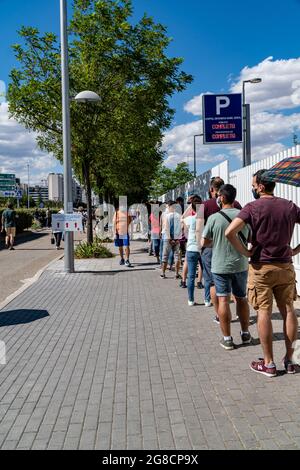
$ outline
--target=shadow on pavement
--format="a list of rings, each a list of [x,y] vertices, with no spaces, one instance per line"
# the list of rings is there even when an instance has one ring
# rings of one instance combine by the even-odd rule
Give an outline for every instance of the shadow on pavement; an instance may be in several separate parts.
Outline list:
[[[133,266],[130,268],[118,269],[111,271],[113,270],[100,271],[94,270],[96,271],[90,270],[76,270],[75,274],[86,274],[105,275],[115,275],[120,273],[124,273],[142,271],[154,271],[155,269],[156,268],[142,269],[138,269]]]
[[[23,309],[19,309],[15,310],[0,312],[0,327],[8,326],[13,325],[30,323],[32,322],[49,316],[48,310],[37,310]]]
[[[49,236],[50,231],[36,232],[26,232],[26,231],[18,235],[15,239],[14,246],[15,246],[36,240],[40,238]],[[0,243],[0,247],[4,248],[5,246],[5,238],[2,233]]]
[[[54,248],[16,248],[15,252],[16,251],[51,251],[55,252],[57,251],[52,249]]]

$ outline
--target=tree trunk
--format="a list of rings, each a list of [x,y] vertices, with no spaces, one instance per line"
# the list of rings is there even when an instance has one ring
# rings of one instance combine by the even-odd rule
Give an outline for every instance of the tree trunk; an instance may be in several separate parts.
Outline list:
[[[84,161],[83,166],[83,172],[85,180],[85,185],[87,201],[87,241],[88,245],[93,243],[93,235],[92,214],[92,195],[90,177],[89,163]]]

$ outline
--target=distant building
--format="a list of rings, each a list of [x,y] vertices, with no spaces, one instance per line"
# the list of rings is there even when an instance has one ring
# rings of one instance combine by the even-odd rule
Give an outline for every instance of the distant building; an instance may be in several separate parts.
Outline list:
[[[48,183],[49,201],[57,201],[64,202],[64,178],[62,174],[58,174],[50,173],[48,176]],[[78,182],[72,177],[72,197],[74,205],[79,205],[82,201],[82,189]]]
[[[15,174],[8,174],[0,173],[0,196],[7,197],[9,197],[11,193],[16,191],[16,178]]]
[[[31,185],[29,188],[29,197],[33,199],[37,205],[41,202],[45,203],[46,202],[49,200],[48,193],[48,188],[43,186],[39,186],[37,185],[33,187]]]
[[[63,202],[64,198],[64,185],[63,180],[64,182],[63,176],[62,174],[58,174],[50,173],[48,176],[48,198],[50,201]]]

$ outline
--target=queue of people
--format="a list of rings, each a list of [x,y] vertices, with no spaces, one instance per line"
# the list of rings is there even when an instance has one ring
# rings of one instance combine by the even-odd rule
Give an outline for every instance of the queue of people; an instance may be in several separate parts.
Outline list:
[[[250,365],[251,370],[271,378],[277,375],[272,346],[272,327],[273,295],[283,320],[283,332],[285,340],[286,351],[282,361],[287,374],[295,374],[295,366],[292,360],[294,343],[297,339],[298,323],[293,303],[296,298],[296,283],[292,257],[300,252],[300,245],[293,250],[290,245],[295,224],[300,222],[300,209],[293,202],[274,196],[275,183],[270,183],[264,180],[264,169],[254,174],[252,184],[254,200],[243,208],[236,199],[236,189],[231,185],[226,183],[219,177],[212,178],[210,184],[209,199],[203,203],[198,195],[189,196],[187,209],[182,213],[180,201],[168,201],[164,211],[150,215],[149,224],[153,238],[151,244],[157,257],[160,245],[161,278],[166,279],[166,271],[170,253],[175,256],[175,278],[180,280],[180,287],[187,287],[188,304],[191,308],[198,304],[195,301],[195,283],[197,272],[203,274],[204,292],[204,305],[208,307],[213,305],[215,312],[214,321],[220,325],[222,335],[220,346],[226,350],[234,349],[235,345],[231,332],[232,313],[229,304],[234,302],[236,309],[236,317],[240,323],[240,342],[245,346],[253,341],[249,330],[250,304],[257,313],[258,334],[263,351],[263,359],[254,360]],[[182,249],[182,239],[186,246]]]

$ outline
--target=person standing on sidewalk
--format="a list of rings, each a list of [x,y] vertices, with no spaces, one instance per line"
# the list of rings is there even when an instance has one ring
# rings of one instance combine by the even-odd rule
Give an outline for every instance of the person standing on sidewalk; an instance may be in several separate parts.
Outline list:
[[[132,267],[129,259],[130,257],[130,246],[129,227],[132,221],[132,217],[128,213],[127,207],[120,207],[118,201],[116,204],[116,210],[113,219],[113,231],[115,235],[115,246],[119,248],[120,258],[120,265],[124,265],[127,267]],[[124,260],[124,253],[123,249],[125,246],[125,252],[126,260]]]
[[[276,376],[277,372],[273,354],[273,333],[271,320],[274,296],[279,310],[283,319],[283,328],[286,350],[283,362],[286,372],[290,374],[295,373],[295,368],[292,361],[293,351],[293,342],[297,339],[298,323],[293,304],[296,297],[295,273],[292,261],[292,256],[300,253],[300,244],[294,251],[290,246],[295,224],[300,222],[300,208],[291,201],[274,196],[275,183],[265,181],[264,176],[265,170],[260,170],[253,175],[252,189],[255,201],[247,204],[233,221],[226,231],[226,236],[236,250],[245,256],[251,256],[248,283],[248,300],[257,312],[258,319],[257,324],[259,337],[265,358],[254,361],[250,364],[251,370],[270,377]],[[252,249],[248,250],[241,242],[237,236],[238,232],[243,229],[246,223],[252,228]]]
[[[160,212],[159,208],[161,202],[157,201],[153,204],[153,209],[149,217],[150,228],[152,249],[155,254],[157,261],[159,265],[161,261],[160,258],[160,241],[161,243],[160,236]]]
[[[187,240],[186,255],[186,261],[188,269],[188,281],[187,285],[188,293],[188,306],[194,306],[195,304],[194,298],[195,282],[197,267],[200,260],[200,254],[201,248],[199,242],[201,227],[201,221],[199,217],[197,217],[197,205],[201,205],[202,201],[200,197],[194,194],[191,199],[191,210],[190,214],[183,219],[185,231],[188,236]]]
[[[242,343],[246,344],[251,342],[251,336],[249,332],[249,306],[247,300],[248,259],[237,251],[230,243],[225,236],[225,232],[231,222],[238,214],[240,210],[234,208],[234,203],[236,195],[236,190],[231,184],[225,184],[219,190],[218,204],[222,206],[222,210],[210,216],[208,220],[202,235],[202,244],[205,248],[212,245],[212,274],[218,300],[218,315],[223,338],[219,344],[226,350],[234,349],[233,339],[231,335],[231,313],[229,301],[232,292],[235,297],[237,315],[239,319],[241,327],[241,332],[240,332]],[[239,234],[242,239],[246,246],[249,233],[248,228],[244,227],[243,231]]]
[[[63,231],[57,229],[53,229],[55,230],[52,230],[53,235],[55,239],[56,250],[60,250],[61,248],[61,246],[60,246],[63,236]],[[58,212],[58,214],[64,214],[64,210],[62,207]]]
[[[216,313],[215,322],[219,323],[218,314],[218,298],[216,294],[213,278],[211,270],[212,253],[212,249],[207,246],[202,249],[201,257],[202,261],[203,269],[203,275],[205,295],[205,306],[211,306],[211,302],[212,302]],[[218,176],[212,178],[210,184],[209,195],[209,199],[204,202],[204,223],[206,224],[210,216],[220,211],[220,208],[217,202],[218,195],[220,187],[224,184],[224,180]],[[238,209],[242,209],[240,205],[236,200],[234,203],[234,207]]]
[[[162,255],[162,269],[161,278],[166,278],[165,272],[167,268],[168,259],[171,251],[174,253],[175,261],[175,275],[176,279],[180,279],[179,269],[180,269],[180,240],[182,233],[181,214],[175,211],[176,206],[176,202],[171,200],[167,204],[168,212],[163,214],[162,225],[163,252]]]
[[[51,211],[49,207],[47,207],[46,212],[46,226],[47,228],[51,228],[51,219],[52,215]]]
[[[14,250],[14,241],[16,234],[16,214],[14,210],[13,209],[13,204],[10,202],[7,203],[7,208],[3,211],[2,216],[2,233],[5,229],[6,234],[5,239],[5,247],[9,249],[10,250]]]

